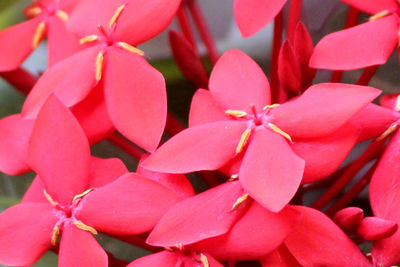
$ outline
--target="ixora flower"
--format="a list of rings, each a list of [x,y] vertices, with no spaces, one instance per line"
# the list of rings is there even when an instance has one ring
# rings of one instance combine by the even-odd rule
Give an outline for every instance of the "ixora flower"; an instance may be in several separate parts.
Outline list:
[[[234,13],[235,19],[241,33],[245,37],[249,37],[255,34],[261,30],[270,23],[283,7],[287,0],[234,0]]]
[[[316,46],[310,61],[310,66],[316,68],[345,70],[349,70],[361,68],[369,66],[384,64],[395,49],[398,43],[399,20],[400,8],[397,0],[371,0],[367,1],[353,0],[341,0],[344,2],[362,11],[372,15],[368,22],[362,24],[354,27],[327,35]]]
[[[78,41],[80,40],[75,36],[67,31],[65,23],[70,13],[73,9],[78,1],[76,0],[37,0],[25,9],[25,13],[30,20],[0,31],[0,71],[9,71],[17,68],[31,53],[40,43],[47,34],[49,50],[49,64],[50,66],[76,52],[79,48]]]
[[[259,66],[246,55],[238,50],[231,50],[224,54],[214,68],[210,78],[210,91],[200,90],[202,96],[197,101],[193,100],[190,116],[190,125],[196,125],[183,131],[172,138],[162,146],[142,164],[146,168],[167,173],[183,173],[201,170],[214,170],[225,166],[235,160],[240,163],[238,177],[245,190],[258,202],[271,211],[280,211],[294,195],[302,179],[305,163],[292,149],[292,144],[298,141],[325,137],[343,127],[352,116],[379,95],[380,91],[370,87],[340,84],[321,84],[310,87],[302,96],[281,105],[271,105],[270,98],[269,83]]]
[[[152,38],[166,28],[171,21],[180,3],[180,0],[169,1],[163,0],[140,1],[136,0],[124,1],[102,1],[101,5],[96,1],[89,0],[81,2],[70,17],[68,23],[72,31],[76,32],[82,37],[79,42],[87,47],[80,52],[57,64],[46,72],[41,78],[28,96],[22,111],[23,116],[30,118],[34,117],[50,93],[57,95],[64,104],[71,107],[85,99],[97,84],[104,88],[104,96],[107,113],[118,131],[137,144],[147,150],[152,151],[158,146],[166,122],[167,104],[164,77],[143,58],[144,52],[135,47],[141,43]],[[90,109],[85,112],[90,113]]]
[[[168,208],[182,197],[156,182],[133,173],[126,173],[120,162],[112,162],[91,158],[89,144],[83,131],[70,111],[54,96],[50,96],[39,113],[33,129],[28,155],[28,161],[39,177],[30,188],[22,203],[9,208],[0,215],[0,263],[15,266],[31,265],[38,260],[45,251],[57,244],[59,236],[61,236],[59,247],[59,266],[108,266],[107,255],[93,236],[98,231],[109,234],[122,235],[132,235],[150,231]]]

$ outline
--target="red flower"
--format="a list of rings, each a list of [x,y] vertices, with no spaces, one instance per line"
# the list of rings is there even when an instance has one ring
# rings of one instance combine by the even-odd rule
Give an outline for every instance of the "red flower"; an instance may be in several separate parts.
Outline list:
[[[324,137],[334,132],[344,125],[353,115],[379,94],[379,90],[369,87],[339,84],[322,84],[311,87],[299,98],[281,105],[271,105],[268,81],[261,69],[249,57],[237,50],[231,50],[222,56],[216,65],[210,77],[210,92],[200,89],[199,96],[193,102],[190,115],[190,126],[195,125],[173,137],[144,162],[144,167],[162,172],[183,173],[200,170],[212,170],[219,169],[234,159],[240,163],[239,179],[247,192],[266,208],[272,211],[280,211],[294,195],[302,179],[304,168],[304,161],[295,154],[290,145],[299,141]]]

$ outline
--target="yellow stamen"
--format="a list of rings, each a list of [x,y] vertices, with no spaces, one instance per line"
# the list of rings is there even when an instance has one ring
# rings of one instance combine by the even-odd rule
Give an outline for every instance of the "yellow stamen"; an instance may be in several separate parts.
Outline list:
[[[109,27],[112,28],[120,16],[125,7],[125,5],[123,5],[119,7],[114,14],[111,19],[109,23]]]
[[[144,51],[141,50],[124,42],[118,42],[118,45],[122,48],[132,53],[135,53],[141,55],[139,56],[143,56],[145,55]]]
[[[26,12],[26,15],[29,17],[34,17],[40,15],[42,13],[42,9],[39,7],[31,7],[33,8],[29,8]]]
[[[292,143],[293,143],[292,139],[291,139],[290,135],[283,131],[275,125],[271,123],[268,123],[268,126],[275,132],[283,136],[284,137]]]
[[[382,135],[377,138],[376,137],[376,141],[381,141],[385,139],[397,129],[398,125],[397,123],[393,123]]]
[[[96,81],[98,82],[100,81],[102,77],[102,73],[104,57],[103,52],[99,52],[96,59]]]
[[[242,133],[241,138],[236,148],[236,153],[238,154],[242,151],[246,144],[250,136],[251,132],[251,128],[248,128]]]
[[[69,16],[68,15],[65,11],[61,10],[59,10],[56,12],[56,16],[61,20],[65,22],[67,21]]]
[[[245,194],[238,198],[234,204],[233,203],[232,210],[235,210],[243,203],[249,198],[249,194],[247,193],[245,193]]]
[[[244,117],[248,115],[245,111],[237,110],[226,110],[225,113],[226,114],[230,116],[231,116],[235,117],[240,118]]]
[[[60,230],[58,226],[59,225],[55,225],[55,228],[54,226],[53,231],[51,239],[51,245],[54,246],[57,244],[57,241],[60,234]]]
[[[89,42],[93,42],[97,40],[98,38],[98,36],[94,34],[93,35],[89,35],[82,38],[81,38],[79,42],[81,43],[79,44],[84,44]]]
[[[271,105],[267,105],[262,109],[265,111],[269,109],[272,109],[276,107],[280,106],[280,104],[273,104]]]
[[[50,203],[53,207],[57,206],[58,205],[47,192],[46,190],[43,190],[43,193],[45,197]]]
[[[207,256],[202,253],[200,255],[200,259],[204,267],[209,267],[209,264]]]
[[[89,232],[95,235],[99,234],[98,233],[94,228],[87,225],[80,221],[77,220],[72,223],[78,228]]]
[[[44,36],[46,25],[43,21],[39,23],[36,29],[32,42],[32,47],[35,49],[40,43]]]
[[[238,174],[235,174],[231,175],[231,177],[227,180],[229,181],[233,181],[238,179]]]
[[[396,100],[395,111],[400,111],[400,95],[398,95]]]
[[[382,11],[374,15],[369,18],[369,21],[375,21],[384,17],[388,16],[390,13],[390,11],[389,10],[385,10],[383,11]]]
[[[91,188],[87,190],[82,193],[75,196],[74,195],[73,201],[74,201],[83,197],[92,191],[96,189],[95,188]]]

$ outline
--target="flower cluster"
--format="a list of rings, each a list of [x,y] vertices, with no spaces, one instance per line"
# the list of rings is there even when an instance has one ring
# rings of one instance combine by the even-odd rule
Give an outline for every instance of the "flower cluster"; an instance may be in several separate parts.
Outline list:
[[[27,95],[20,113],[0,119],[0,171],[12,176],[33,171],[36,175],[20,202],[0,213],[0,264],[12,266],[33,266],[48,250],[58,254],[58,266],[165,266],[178,267],[259,266],[391,266],[400,262],[400,135],[397,130],[400,123],[400,94],[386,94],[379,99],[380,105],[373,103],[383,91],[368,85],[380,65],[386,62],[398,43],[400,5],[397,0],[341,0],[350,7],[345,30],[326,35],[315,47],[307,27],[301,21],[302,0],[235,0],[232,8],[237,25],[243,37],[251,37],[274,20],[274,31],[269,80],[261,67],[249,56],[236,48],[226,51],[220,56],[206,22],[196,0],[35,0],[23,10],[28,20],[0,31],[0,76]],[[181,32],[170,30],[169,35],[172,54],[183,75],[198,88],[191,101],[187,128],[168,111],[166,84],[163,74],[148,62],[149,54],[137,47],[163,32],[176,16]],[[153,252],[141,258],[122,261],[103,248],[101,234]],[[138,161],[136,172],[130,172],[119,158],[99,158],[91,154],[91,146],[106,139]],[[47,42],[49,68],[37,78],[20,66],[45,38]],[[210,74],[204,63],[190,23],[195,24],[212,66]],[[365,68],[356,84],[340,83],[343,71]],[[330,81],[316,82],[317,69],[335,70]],[[369,205],[354,202],[369,184]],[[357,25],[360,12],[370,14],[368,22]],[[195,181],[203,178],[207,188],[200,190]],[[282,42],[283,29],[288,40]]]

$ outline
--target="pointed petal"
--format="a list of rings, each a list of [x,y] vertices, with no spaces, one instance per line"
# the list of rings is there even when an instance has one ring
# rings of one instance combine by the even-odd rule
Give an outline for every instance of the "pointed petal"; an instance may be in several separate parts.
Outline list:
[[[30,168],[27,164],[26,161],[28,146],[28,142],[33,128],[34,120],[26,120],[21,118],[20,114],[16,114],[7,117],[0,120],[0,171],[5,173],[9,175],[18,175],[26,172],[30,170]]]
[[[398,111],[396,109],[396,105],[398,101],[399,93],[394,93],[396,94],[389,94],[382,96],[379,100],[380,104],[384,107],[388,109],[394,110]]]
[[[286,2],[286,0],[276,0],[272,1],[268,0],[234,0],[234,13],[235,19],[241,33],[245,37],[249,37],[255,34],[263,28],[272,21],[282,8]]]
[[[241,110],[249,110],[252,103],[256,108],[257,110],[261,110],[266,105],[270,104],[270,90],[269,83],[264,73],[257,63],[244,53],[239,50],[229,50],[218,60],[211,74],[209,84],[210,91],[214,98],[224,109]]]
[[[223,109],[217,102],[213,97],[209,91],[204,89],[198,89],[194,95],[192,99],[189,116],[189,127],[191,127],[202,124],[212,122],[223,120],[228,120],[231,118],[227,115],[226,115]]]
[[[6,210],[0,214],[0,263],[5,265],[18,266],[28,266],[32,265],[50,248],[52,232],[54,226],[58,220],[54,214],[53,209],[49,204],[29,203],[25,203],[14,206]]]
[[[354,146],[359,136],[359,130],[350,124],[346,124],[332,134],[318,138],[295,142],[292,146],[293,151],[301,158],[305,161],[305,166],[302,184],[313,182],[331,175],[344,161]]]
[[[91,156],[90,177],[90,183],[89,188],[96,188],[104,186],[116,180],[124,174],[128,172],[127,168],[121,160],[117,158],[112,158],[104,159]]]
[[[35,178],[21,200],[21,203],[37,202],[42,203],[49,204],[49,202],[46,198],[43,192],[44,189],[45,191],[45,187],[42,180],[37,176]]]
[[[163,252],[156,253],[142,257],[130,263],[127,267],[149,267],[160,266],[171,267],[175,267],[177,263],[181,256],[177,253],[168,251],[161,251]]]
[[[283,244],[277,249],[265,257],[260,260],[262,267],[276,266],[277,267],[301,267],[301,266],[287,248],[285,244]]]
[[[50,94],[54,93],[66,106],[70,107],[84,99],[95,85],[96,58],[101,48],[98,46],[93,46],[95,47],[88,48],[58,63],[44,73],[38,81],[28,96],[24,104],[22,111],[22,116],[29,118],[34,118]]]
[[[356,244],[352,242],[348,236],[332,221],[327,216],[320,212],[311,208],[296,205],[295,209],[303,214],[303,219],[292,232],[285,241],[286,246],[299,262],[304,266],[309,266],[313,265],[318,266],[371,266],[367,259],[360,250]]]
[[[364,213],[362,209],[357,207],[348,207],[341,210],[336,213],[333,219],[335,223],[343,229],[347,228],[356,227],[360,224],[363,219],[364,215]]]
[[[235,210],[231,210],[234,204],[244,193],[241,185],[237,182],[230,182],[218,186],[190,198],[183,200],[170,209],[162,218],[150,234],[146,242],[151,245],[166,247],[172,247],[190,244],[212,237],[218,236],[226,233],[243,213],[246,210],[244,205],[240,206]]]
[[[178,196],[173,192],[158,183],[133,173],[129,173],[124,175],[115,181],[103,187],[97,189],[89,193],[79,204],[81,208],[76,213],[77,218],[98,230],[102,232],[120,235],[140,234],[151,230],[166,211],[179,200]]]
[[[108,258],[106,253],[98,243],[91,233],[77,228],[70,222],[64,224],[62,236],[60,243],[59,257],[58,264],[59,267],[68,267],[72,266],[89,267],[95,266],[98,267],[108,267]]]
[[[301,214],[288,206],[278,213],[273,213],[260,206],[257,202],[253,202],[246,212],[235,224],[229,232],[224,235],[204,240],[194,244],[194,248],[198,251],[207,252],[220,260],[250,260],[262,257],[271,252],[280,246],[301,218]]]
[[[44,182],[47,191],[56,202],[69,205],[74,196],[83,192],[87,187],[89,180],[90,154],[89,144],[85,135],[82,129],[70,111],[53,94],[46,102],[38,115],[32,134],[28,151],[28,163]]]
[[[295,154],[285,139],[281,136],[269,130],[263,129],[259,129],[255,131],[254,137],[247,150],[239,172],[239,178],[246,191],[258,202],[267,209],[273,212],[278,212],[290,201],[296,192],[300,184],[302,178],[305,162]]]
[[[279,55],[278,70],[279,79],[282,87],[288,92],[299,93],[301,84],[301,72],[299,62],[295,54],[291,45],[287,39],[282,45],[280,49]]]
[[[296,56],[299,62],[300,67],[302,76],[302,91],[306,89],[311,85],[314,78],[316,74],[316,70],[309,67],[309,62],[313,52],[314,48],[313,42],[309,33],[306,27],[302,22],[298,22],[295,32],[294,45],[293,45]]]
[[[347,70],[351,70],[376,65],[384,64],[393,52],[398,41],[398,18],[396,14],[388,17],[369,22],[344,30],[327,35],[316,45],[314,52],[310,60],[310,66],[314,68],[324,69]]]
[[[13,26],[0,31],[0,72],[9,71],[17,68],[30,54],[34,50],[33,41],[36,29],[43,18],[38,17],[19,24]]]
[[[167,113],[167,104],[165,84],[163,76],[145,60],[140,56],[122,49],[114,48],[108,50],[106,56],[107,65],[104,85],[106,101],[110,117],[118,131],[135,143],[149,151],[154,151],[159,143],[165,126]]]
[[[326,83],[312,86],[297,99],[290,101],[275,108],[271,112],[272,120],[277,126],[293,138],[309,138],[318,137],[329,134],[340,128],[354,115],[380,94],[380,90],[370,87],[346,84]]]
[[[391,11],[396,11],[398,8],[398,4],[397,6],[396,1],[390,0],[340,0],[343,2],[364,12],[373,15],[382,11],[388,10]]]
[[[366,217],[361,223],[358,228],[357,231],[364,239],[368,241],[379,240],[390,237],[391,236],[397,231],[398,227],[397,223],[392,221],[376,217]]]
[[[173,173],[186,173],[201,170],[214,170],[220,168],[235,156],[235,150],[240,140],[242,134],[247,127],[245,122],[233,121],[223,121],[219,122],[209,123],[191,128],[185,130],[176,135],[160,147],[159,149],[143,162],[143,167],[154,171]]]
[[[175,193],[183,198],[189,197],[195,194],[193,187],[191,183],[187,177],[183,174],[173,174],[156,172],[143,168],[142,165],[143,160],[147,158],[150,155],[144,155],[140,161],[136,172],[140,175],[157,182],[163,185]]]

